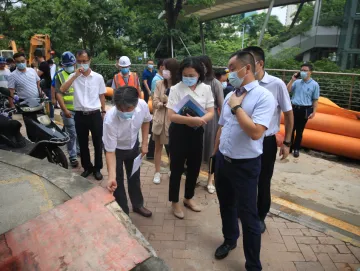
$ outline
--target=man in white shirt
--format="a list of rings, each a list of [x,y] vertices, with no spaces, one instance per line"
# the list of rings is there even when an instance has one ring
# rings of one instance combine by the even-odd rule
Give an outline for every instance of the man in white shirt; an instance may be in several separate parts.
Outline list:
[[[254,75],[255,69],[255,58],[250,52],[237,51],[229,60],[229,83],[235,87],[236,91],[229,93],[225,99],[219,122],[219,129],[216,137],[215,150],[217,150],[215,171],[217,196],[218,196],[223,227],[224,243],[218,247],[215,253],[215,258],[223,260],[237,245],[237,240],[240,235],[239,231],[238,214],[240,217],[243,233],[243,247],[246,260],[245,266],[246,270],[262,270],[260,259],[261,238],[260,225],[257,210],[257,183],[261,167],[261,156],[263,148],[263,140],[265,132],[269,127],[275,107],[274,97],[268,90],[260,86]]]
[[[150,217],[153,213],[144,207],[144,201],[141,190],[140,173],[140,168],[131,176],[134,160],[139,154],[139,145],[138,134],[141,128],[142,136],[141,156],[143,157],[148,151],[148,138],[150,122],[152,118],[150,114],[148,106],[145,101],[139,98],[136,87],[127,86],[116,89],[113,97],[115,105],[106,115],[104,120],[103,137],[103,141],[106,153],[106,158],[109,176],[108,181],[108,187],[109,191],[114,192],[114,196],[118,203],[125,213],[129,215],[129,209],[124,184],[124,176],[123,165],[125,165],[128,183],[128,193],[133,207],[133,211],[145,217]]]
[[[252,52],[256,60],[255,75],[256,79],[259,80],[259,84],[269,90],[274,95],[276,106],[269,128],[265,131],[265,137],[263,143],[263,153],[261,157],[261,171],[258,183],[258,202],[257,204],[260,221],[260,228],[262,233],[264,233],[266,228],[265,219],[270,209],[271,201],[271,193],[270,188],[271,184],[271,180],[273,173],[277,150],[276,134],[280,129],[280,124],[281,112],[284,112],[285,134],[285,139],[280,149],[281,160],[285,159],[289,154],[289,152],[291,141],[291,135],[294,121],[291,101],[285,83],[280,79],[270,75],[264,71],[265,61],[265,55],[263,50],[259,47],[255,46],[251,46],[244,49],[243,51]]]
[[[8,88],[8,77],[9,77],[11,73],[9,69],[6,68],[6,63],[7,65],[6,59],[4,57],[0,57],[0,87]]]
[[[100,171],[103,167],[102,154],[102,144],[103,122],[103,118],[106,112],[105,109],[105,98],[104,94],[106,91],[105,83],[102,75],[95,72],[90,69],[90,53],[86,50],[81,50],[76,53],[76,58],[77,70],[69,76],[67,81],[60,86],[60,91],[66,93],[72,86],[74,90],[74,107],[75,115],[74,117],[77,136],[79,142],[81,162],[84,172],[80,175],[85,178],[94,173],[95,180],[102,180],[103,177]],[[89,132],[91,132],[95,155],[95,161],[94,165],[91,163],[90,154],[88,146],[89,136]]]

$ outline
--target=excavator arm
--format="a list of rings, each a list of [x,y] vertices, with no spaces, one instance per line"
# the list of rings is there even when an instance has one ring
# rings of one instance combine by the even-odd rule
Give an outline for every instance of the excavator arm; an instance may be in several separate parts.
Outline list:
[[[33,62],[34,58],[34,53],[36,49],[41,49],[44,51],[45,59],[48,60],[51,58],[51,47],[50,36],[46,34],[35,34],[35,35],[31,37],[30,42],[29,62],[30,65]]]

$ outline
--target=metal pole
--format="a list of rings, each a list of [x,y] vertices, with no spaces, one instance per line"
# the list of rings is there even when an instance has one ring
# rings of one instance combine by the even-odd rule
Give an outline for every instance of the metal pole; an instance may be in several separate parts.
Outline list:
[[[173,38],[171,35],[171,57],[174,58],[174,53],[173,42]]]
[[[244,38],[245,32],[245,26],[243,26],[243,30],[242,39],[242,50],[244,47],[244,40],[245,36]]]
[[[162,38],[159,43],[154,53],[154,57],[159,48],[163,40],[163,38]]]
[[[354,74],[352,77],[352,81],[350,89],[349,98],[348,108],[349,110],[351,109],[352,97],[352,92],[354,84],[355,78]]]
[[[320,11],[321,0],[316,0],[314,9],[314,13],[312,23],[312,28],[313,28],[318,24],[318,20]]]
[[[275,0],[271,0],[270,5],[268,9],[267,15],[266,16],[265,21],[262,28],[260,36],[258,42],[258,46],[262,46],[261,45],[265,31],[266,27],[267,27],[268,21],[270,17],[271,13],[274,3]]]
[[[201,42],[202,50],[202,54],[205,55],[205,43],[204,39],[203,26],[201,21],[200,23],[200,32]]]
[[[188,49],[180,36],[179,37],[179,38],[187,52],[190,57],[191,55]]]

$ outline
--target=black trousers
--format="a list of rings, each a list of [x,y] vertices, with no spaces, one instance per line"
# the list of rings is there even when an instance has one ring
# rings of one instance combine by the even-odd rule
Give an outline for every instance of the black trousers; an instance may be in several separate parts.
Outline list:
[[[74,121],[75,119],[75,127],[79,144],[80,150],[81,163],[84,170],[90,170],[99,171],[103,168],[102,153],[102,143],[103,125],[103,121],[101,115],[100,110],[96,111],[96,112],[86,115],[79,111],[75,112]],[[91,161],[91,159],[88,145],[89,143],[89,131],[91,132],[95,155],[94,153],[94,167]]]
[[[240,234],[239,230],[238,215],[239,213],[242,226],[243,234],[243,247],[246,260],[245,266],[247,271],[258,270],[262,270],[260,259],[261,237],[260,226],[257,208],[257,190],[258,182],[261,166],[261,157],[250,159],[227,160],[219,150],[216,155],[216,178],[215,183],[220,206],[220,210],[223,227],[222,227],[225,243],[232,245],[236,244]]]
[[[140,169],[131,176],[133,164],[134,159],[139,155],[139,142],[137,142],[132,150],[116,150],[116,174],[117,188],[114,193],[114,196],[116,200],[125,213],[129,215],[129,209],[125,190],[124,181],[124,174],[123,165],[125,165],[128,183],[128,192],[133,208],[138,208],[143,207],[144,202],[143,197],[141,190],[140,175]]]
[[[155,146],[155,141],[153,140],[152,127],[153,122],[152,121],[150,122],[149,131],[150,137],[148,145],[148,149],[147,158],[154,158]]]
[[[270,189],[271,185],[271,180],[273,175],[275,160],[276,162],[277,146],[275,134],[264,138],[263,145],[263,153],[261,157],[261,170],[258,183],[258,199],[257,203],[259,219],[264,221],[266,216],[270,209],[271,203],[271,193]]]
[[[294,125],[292,133],[291,142],[291,150],[299,150],[301,145],[302,137],[308,118],[306,118],[306,108],[299,108],[293,107],[294,121]],[[294,138],[295,131],[296,133],[295,137]]]
[[[186,160],[187,171],[185,187],[185,199],[192,199],[195,191],[196,181],[199,175],[202,159],[203,139],[204,129],[201,127],[195,129],[186,125],[171,123],[169,130],[169,139],[170,161],[170,168],[171,172],[169,186],[169,201],[174,202],[179,202],[179,195],[181,178],[184,171],[184,165]]]
[[[147,104],[150,96],[148,92],[145,87],[144,85],[142,89],[142,90],[144,94],[144,99]]]

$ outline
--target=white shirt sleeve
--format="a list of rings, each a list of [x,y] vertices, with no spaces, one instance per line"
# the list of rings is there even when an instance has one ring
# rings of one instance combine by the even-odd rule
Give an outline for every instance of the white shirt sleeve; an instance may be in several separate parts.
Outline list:
[[[278,103],[282,112],[287,112],[292,110],[292,107],[290,98],[289,93],[285,84],[282,80],[279,80],[279,82],[278,89],[279,87],[278,96]]]
[[[206,86],[206,95],[207,97],[205,109],[208,109],[214,107],[214,98],[212,93],[211,86],[207,85]]]
[[[100,80],[99,85],[99,95],[106,93],[106,87],[103,76],[101,74],[99,80]]]
[[[15,83],[14,74],[11,73],[8,78],[8,88],[15,89]]]
[[[70,80],[75,74],[75,72],[69,75],[67,80],[66,81]],[[69,87],[73,87],[74,85],[74,83],[76,79],[75,79],[71,86]],[[74,89],[75,91],[77,90],[75,89]]]
[[[106,114],[103,126],[103,139],[104,147],[107,152],[113,152],[116,150],[117,142],[117,138],[116,129],[111,123],[111,122],[106,120]]]
[[[268,129],[275,109],[275,100],[273,94],[269,92],[266,92],[268,93],[262,95],[259,100],[255,106],[252,116],[251,116],[253,121],[255,124],[259,124],[264,126]]]
[[[150,113],[149,108],[147,105],[147,103],[145,107],[144,108],[145,112],[144,121],[142,122],[146,123],[151,121],[152,119],[152,117]]]
[[[178,104],[180,100],[178,96],[177,88],[174,86],[173,85],[170,89],[170,93],[168,99],[167,108],[174,110],[174,107]]]

